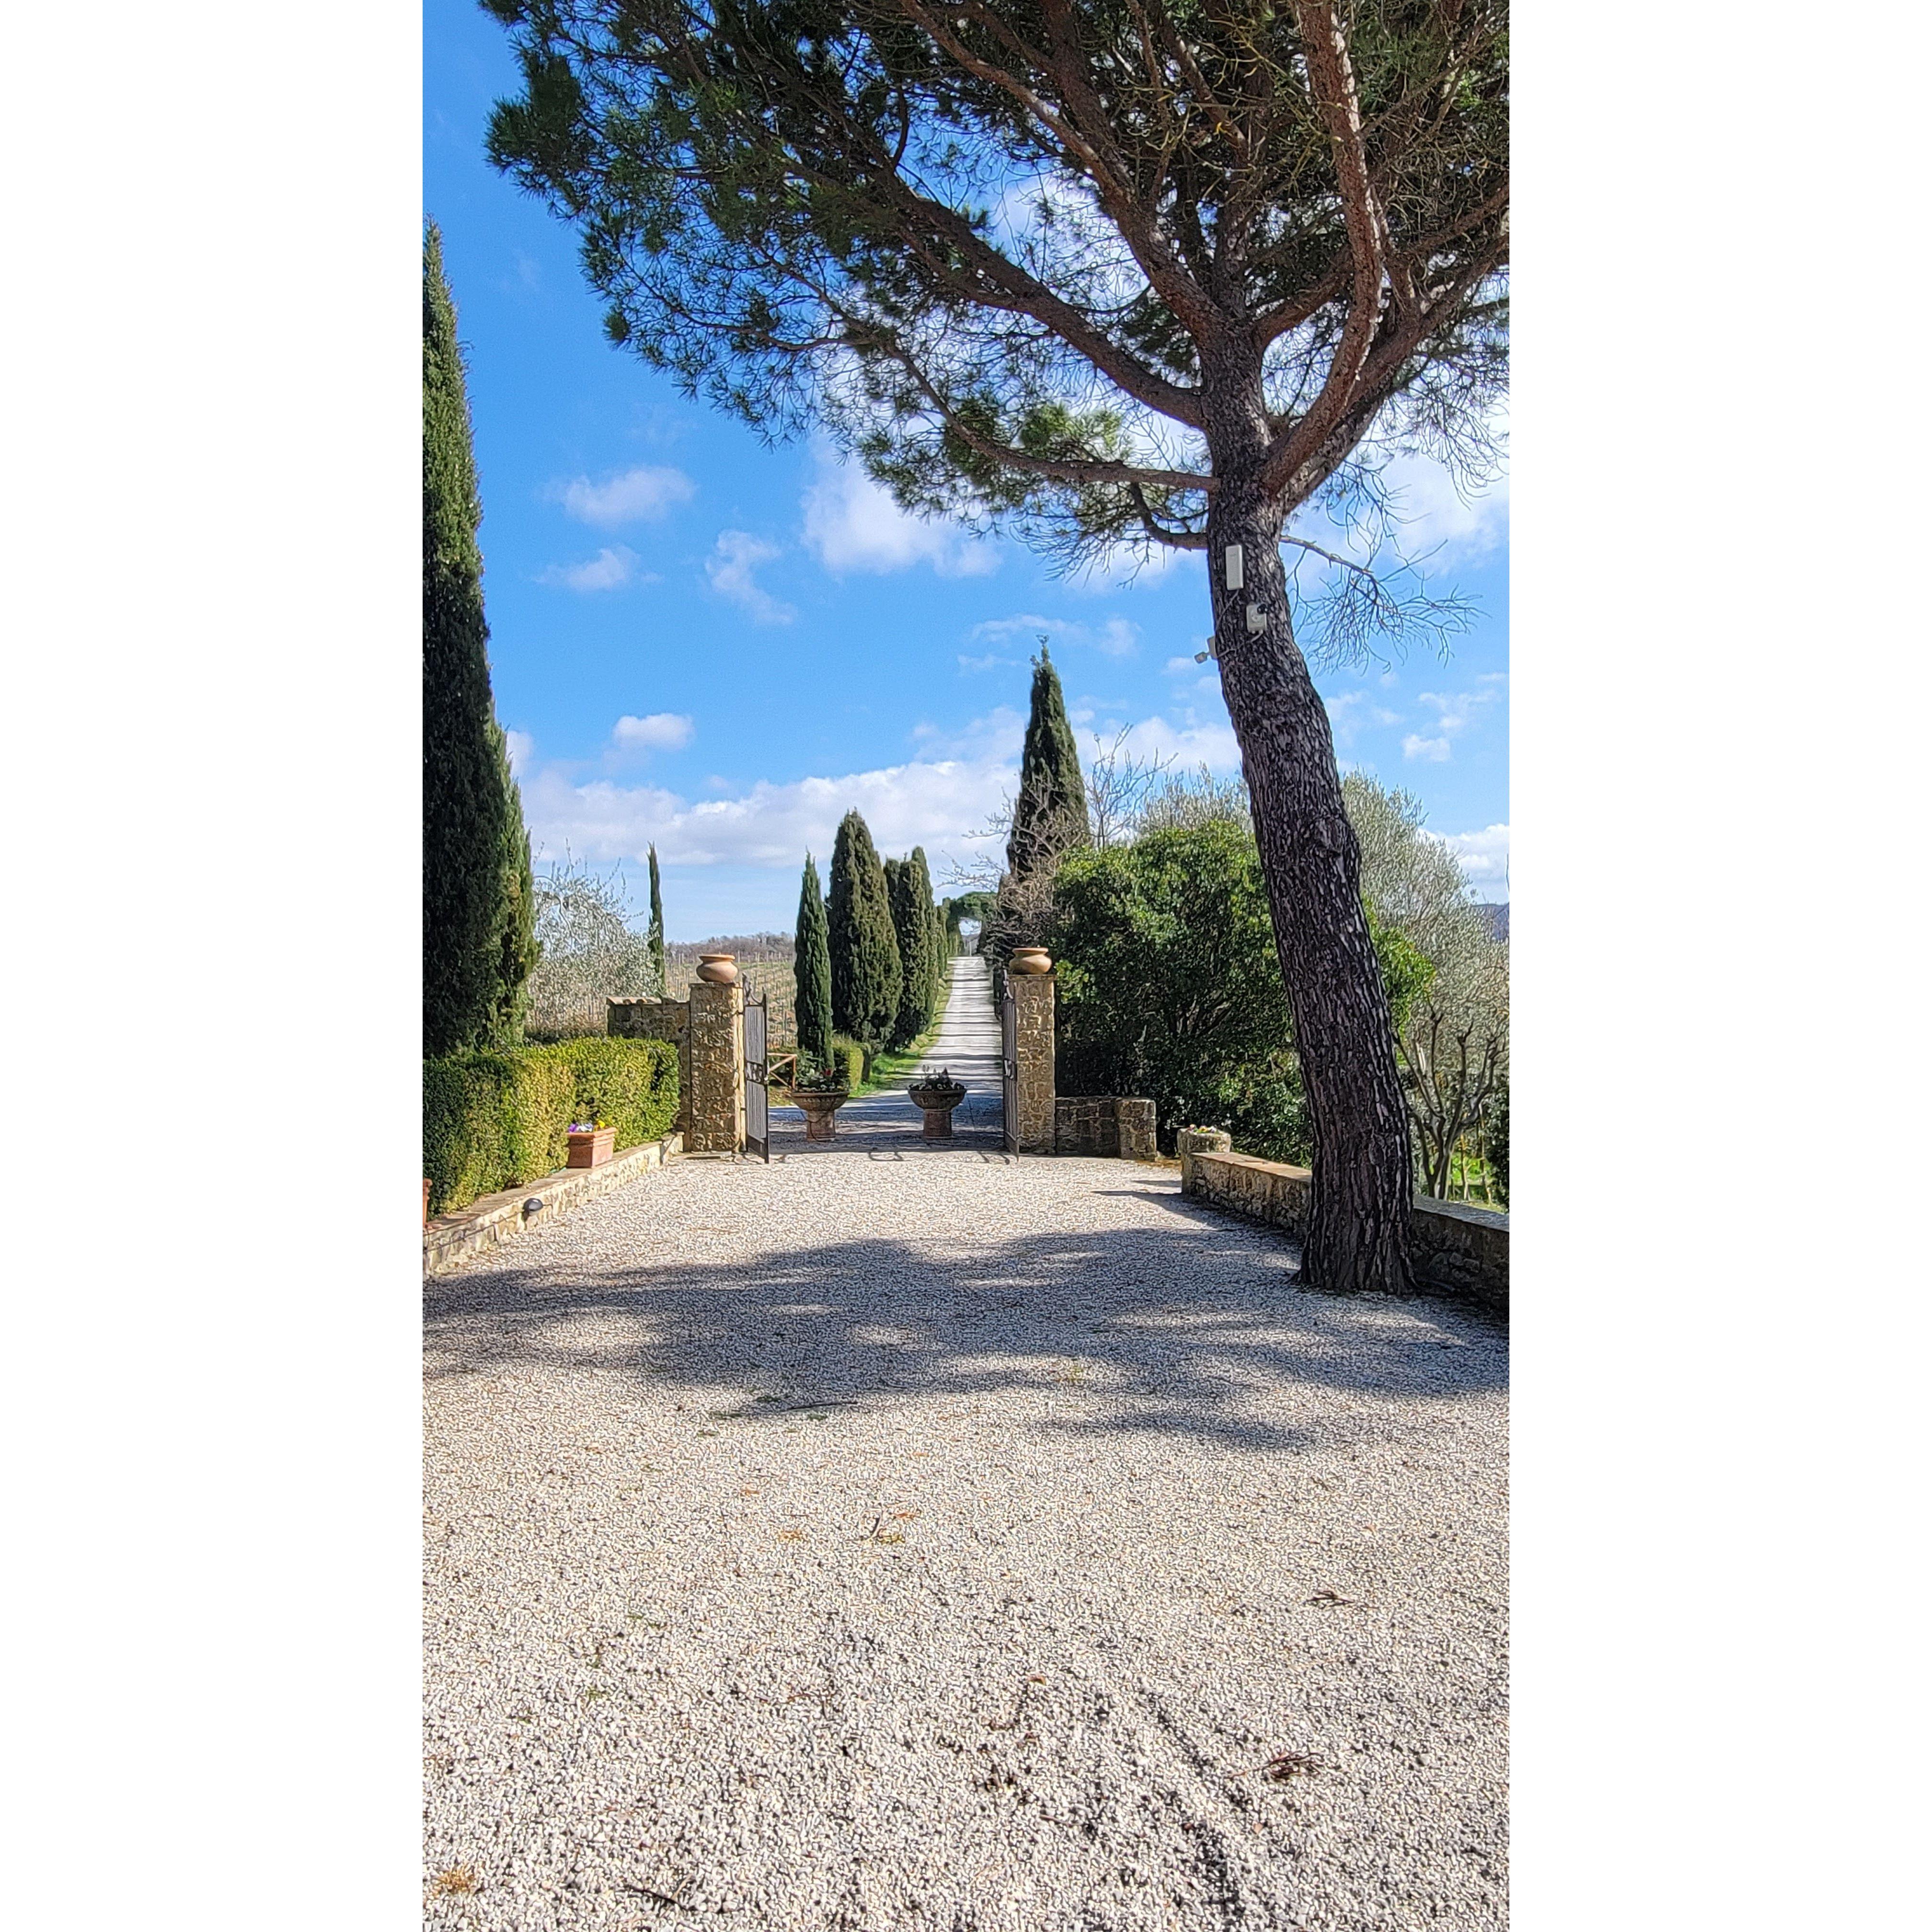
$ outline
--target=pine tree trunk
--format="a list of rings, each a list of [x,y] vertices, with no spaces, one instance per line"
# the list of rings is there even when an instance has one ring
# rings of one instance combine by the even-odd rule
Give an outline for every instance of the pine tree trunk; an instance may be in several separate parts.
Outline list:
[[[1346,815],[1328,716],[1292,632],[1280,544],[1284,510],[1241,480],[1238,460],[1214,466],[1221,484],[1209,512],[1209,559],[1221,680],[1252,798],[1259,851],[1310,1108],[1315,1151],[1310,1217],[1304,1244],[1304,1279],[1328,1292],[1413,1292],[1408,1244],[1412,1183],[1408,1126],[1396,1064],[1390,1014],[1360,893],[1358,844]],[[1244,589],[1226,588],[1226,552],[1231,544],[1243,548]],[[1246,628],[1250,607],[1266,619],[1258,634]]]

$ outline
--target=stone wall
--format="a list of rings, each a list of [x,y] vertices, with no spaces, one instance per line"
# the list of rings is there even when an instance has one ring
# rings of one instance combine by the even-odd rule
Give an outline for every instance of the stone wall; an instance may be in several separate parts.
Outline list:
[[[1473,1300],[1506,1316],[1508,1311],[1508,1216],[1503,1213],[1418,1196],[1414,1204],[1412,1236],[1418,1278],[1426,1288]],[[1196,1145],[1183,1148],[1183,1192],[1190,1197],[1299,1237],[1306,1226],[1312,1174],[1306,1169]]]
[[[1016,1081],[1017,1150],[1022,1154],[1052,1155],[1056,1150],[1054,1060],[1055,982],[1051,974],[1012,974],[1007,981],[1015,1000]]]
[[[1152,1100],[1113,1096],[1063,1096],[1054,1101],[1054,1150],[1056,1154],[1149,1160],[1155,1157],[1155,1107]]]
[[[680,1095],[676,1130],[681,1134],[688,1132],[691,1073],[688,1030],[690,1010],[687,1001],[638,998],[609,1000],[607,1003],[606,1030],[610,1037],[656,1039],[672,1042],[679,1048]]]

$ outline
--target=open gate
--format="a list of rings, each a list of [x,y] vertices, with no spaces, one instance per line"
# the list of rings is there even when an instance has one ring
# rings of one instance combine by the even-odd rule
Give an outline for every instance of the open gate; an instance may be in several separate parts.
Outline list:
[[[1018,1154],[1019,1132],[1018,1096],[1016,1010],[1014,995],[1010,986],[1006,989],[1001,1006],[1002,1046],[1001,1067],[1004,1144],[1007,1152]]]
[[[767,1080],[767,996],[761,994],[745,999],[742,1017],[745,1079],[745,1150],[769,1162],[770,1157],[770,1100]]]

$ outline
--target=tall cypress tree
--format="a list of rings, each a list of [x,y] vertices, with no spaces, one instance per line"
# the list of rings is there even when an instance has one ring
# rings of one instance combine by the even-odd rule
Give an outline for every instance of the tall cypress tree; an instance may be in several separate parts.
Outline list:
[[[1064,850],[1090,842],[1090,830],[1084,785],[1073,734],[1067,718],[1062,689],[1042,638],[1040,654],[1034,662],[1029,721],[1024,743],[1018,791],[1015,800],[1007,850],[1008,871],[1016,880],[1024,880],[1039,869],[1051,870]]]
[[[658,862],[654,844],[648,848],[650,898],[650,916],[647,938],[648,951],[656,974],[658,995],[662,998],[668,994],[664,922]]]
[[[434,1055],[518,1036],[524,981],[535,960],[534,902],[520,806],[491,699],[478,537],[481,512],[464,368],[437,228],[430,222],[424,233],[423,329],[423,1031],[424,1053]]]
[[[891,908],[902,966],[902,986],[890,1038],[894,1046],[905,1046],[924,1030],[932,1012],[931,955],[928,897],[923,906],[920,897],[924,867],[922,852],[914,858],[886,862]]]
[[[828,914],[832,1009],[836,1025],[850,1036],[873,1046],[885,1042],[897,1016],[902,976],[884,867],[862,818],[854,810],[848,812],[838,828],[832,862]]]
[[[830,1064],[833,1028],[831,969],[827,916],[814,861],[808,854],[803,872],[794,939],[795,1010],[797,1048],[801,1055],[822,1066]]]

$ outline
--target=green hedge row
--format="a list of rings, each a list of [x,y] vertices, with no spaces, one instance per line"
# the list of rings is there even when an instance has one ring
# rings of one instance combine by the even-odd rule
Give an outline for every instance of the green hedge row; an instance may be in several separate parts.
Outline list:
[[[855,1090],[863,1084],[873,1057],[862,1044],[840,1034],[832,1034],[831,1068],[842,1072],[848,1088]]]
[[[614,1129],[619,1150],[660,1138],[671,1131],[679,1108],[677,1048],[668,1042],[590,1036],[502,1051],[476,1051],[424,1061],[423,1171],[431,1183],[430,1212],[436,1214],[462,1208],[482,1196],[538,1178],[562,1166],[568,1127],[574,1120],[599,1120]]]

